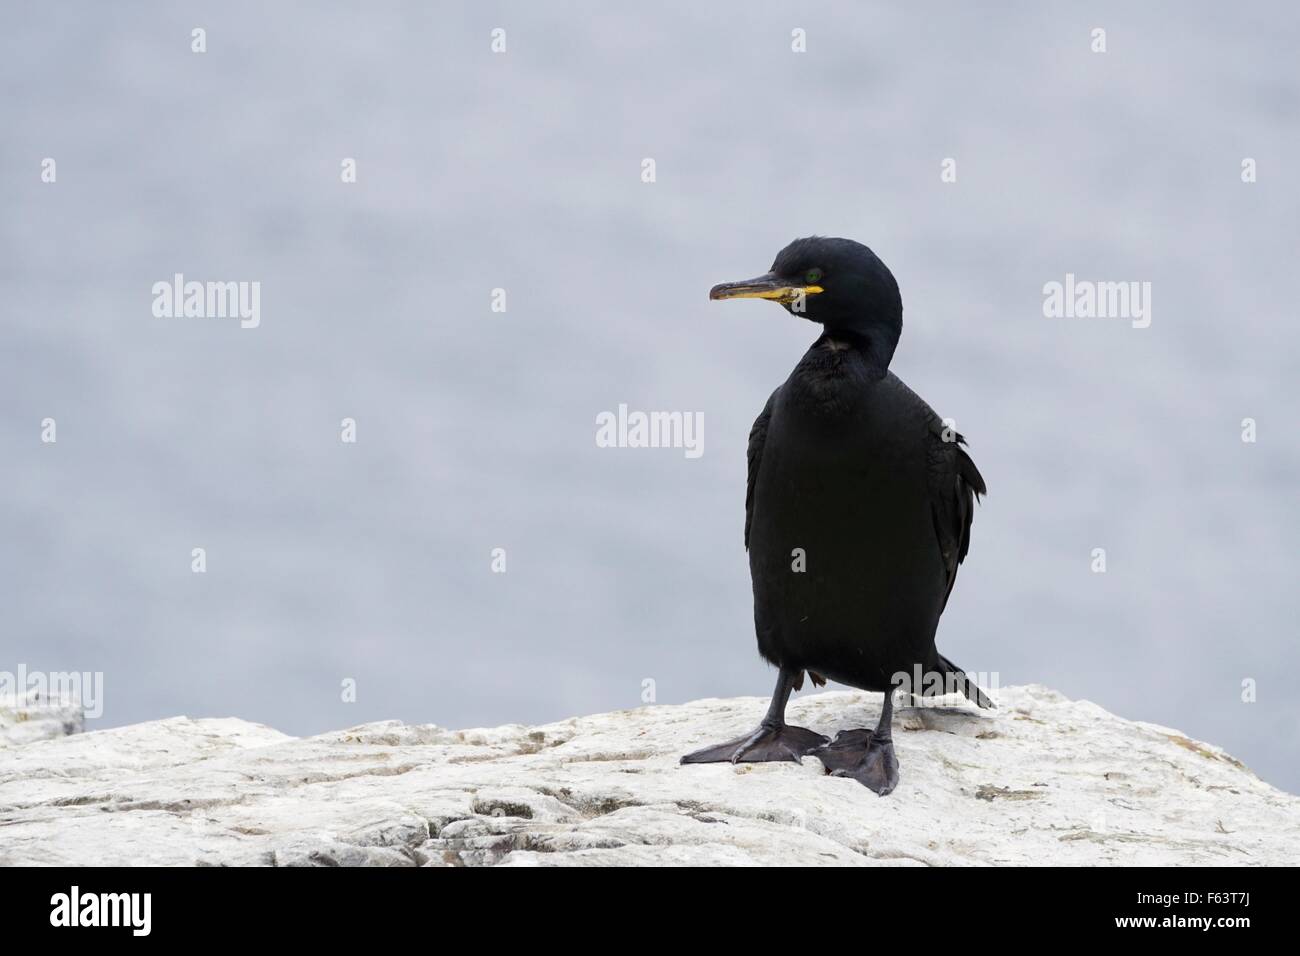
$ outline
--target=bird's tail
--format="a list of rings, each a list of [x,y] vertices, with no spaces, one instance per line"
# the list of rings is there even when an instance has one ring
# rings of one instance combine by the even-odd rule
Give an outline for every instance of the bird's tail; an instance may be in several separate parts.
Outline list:
[[[974,680],[970,679],[963,669],[941,655],[938,658],[938,670],[956,679],[964,696],[979,707],[987,709],[996,707],[995,703],[987,696]]]

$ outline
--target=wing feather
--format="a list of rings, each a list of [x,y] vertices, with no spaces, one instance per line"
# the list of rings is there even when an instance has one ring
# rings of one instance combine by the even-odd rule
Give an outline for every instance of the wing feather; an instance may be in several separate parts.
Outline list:
[[[954,585],[959,565],[963,562],[969,550],[971,525],[976,501],[987,492],[985,481],[964,447],[965,437],[950,430],[937,417],[930,423],[931,441],[929,461],[929,474],[933,521],[941,549],[947,581],[944,602],[945,607]]]

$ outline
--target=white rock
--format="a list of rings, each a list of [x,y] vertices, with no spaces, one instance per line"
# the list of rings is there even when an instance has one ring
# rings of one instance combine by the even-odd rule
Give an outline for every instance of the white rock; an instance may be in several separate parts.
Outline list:
[[[51,699],[25,690],[21,695],[0,695],[0,751],[36,741],[78,733],[84,729],[83,711],[79,702],[69,699]]]
[[[1291,864],[1300,854],[1300,799],[1267,785],[1223,751],[1159,726],[1125,721],[1088,702],[1073,702],[1041,686],[1000,689],[998,711],[978,712],[961,702],[947,709],[899,707],[894,728],[902,780],[895,794],[881,799],[851,779],[827,777],[815,757],[796,764],[678,766],[680,753],[751,730],[767,705],[764,699],[708,700],[577,718],[545,726],[453,731],[388,721],[300,740],[245,721],[178,718],[30,743],[0,751],[0,864],[610,865],[681,864],[943,865],[948,864]],[[803,697],[790,706],[790,720],[826,733],[876,723],[881,696],[843,691]]]

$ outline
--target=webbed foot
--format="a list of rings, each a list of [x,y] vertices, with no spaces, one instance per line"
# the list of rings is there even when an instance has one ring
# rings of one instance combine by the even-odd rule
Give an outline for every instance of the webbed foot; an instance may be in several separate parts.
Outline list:
[[[870,729],[842,731],[836,739],[817,754],[829,773],[841,777],[851,777],[881,796],[886,796],[895,789],[899,781],[899,765],[891,739],[880,737]]]
[[[809,729],[782,724],[774,727],[762,725],[752,734],[693,752],[684,756],[680,759],[681,764],[720,762],[742,763],[780,761],[800,762],[803,756],[818,751],[827,744],[828,738]]]

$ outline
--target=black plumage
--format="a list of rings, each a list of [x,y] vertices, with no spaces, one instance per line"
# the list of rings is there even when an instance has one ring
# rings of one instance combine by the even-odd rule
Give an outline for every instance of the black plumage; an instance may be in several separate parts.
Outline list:
[[[883,795],[897,784],[897,765],[889,732],[893,689],[900,687],[921,693],[915,676],[942,677],[981,706],[992,706],[981,690],[935,648],[935,630],[969,548],[973,510],[986,485],[959,436],[888,368],[902,330],[902,302],[893,275],[867,247],[851,240],[813,237],[787,245],[764,277],[715,287],[710,298],[772,298],[792,313],[822,324],[823,331],[755,420],[749,439],[745,531],[754,595],[755,623],[760,653],[781,670],[770,711],[755,734],[686,756],[684,762],[781,760],[816,752],[835,773],[854,776]],[[874,732],[853,732],[828,745],[823,736],[784,724],[785,701],[806,672],[867,690],[887,692],[881,723]]]

